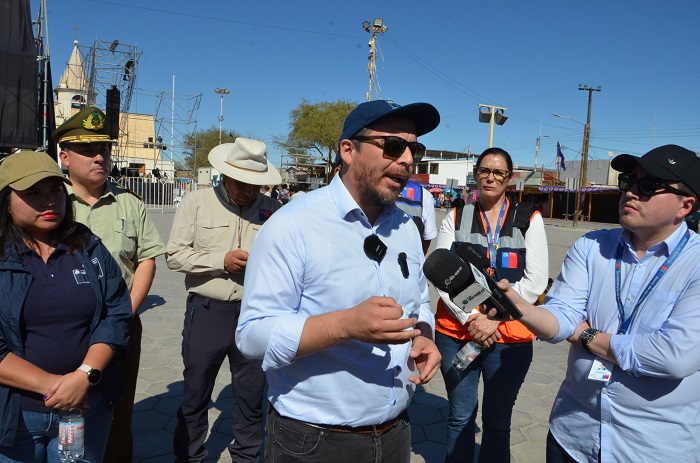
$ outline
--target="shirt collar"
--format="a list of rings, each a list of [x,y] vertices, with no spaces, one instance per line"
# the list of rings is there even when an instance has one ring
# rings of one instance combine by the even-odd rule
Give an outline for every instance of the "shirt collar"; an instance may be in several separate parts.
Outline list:
[[[20,244],[20,254],[24,255],[31,254],[38,254],[34,250],[28,247],[23,240]],[[58,251],[63,252],[61,253],[66,253],[69,249],[68,245],[62,242],[60,242],[55,248],[52,254]]]
[[[688,229],[687,225],[684,220],[679,227],[670,235],[664,240],[649,247],[648,252],[657,253],[662,252],[666,255],[669,255],[672,250],[677,246],[684,234]],[[620,235],[619,239],[621,244],[625,245],[632,253],[634,253],[629,230],[623,229],[623,231]]]
[[[116,185],[109,181],[106,181],[105,188],[103,192],[98,201],[108,196],[111,196],[116,199],[116,195],[117,191],[116,189]],[[71,185],[65,185],[69,196],[74,199],[83,203],[87,204],[87,202],[83,200],[80,196],[76,194]]]
[[[366,216],[341,180],[340,175],[336,175],[328,186],[329,192],[332,200],[335,203],[340,216],[347,220],[348,216],[352,214],[361,219],[369,226],[370,226]],[[376,227],[400,210],[393,204],[384,208],[375,222],[374,227]]]

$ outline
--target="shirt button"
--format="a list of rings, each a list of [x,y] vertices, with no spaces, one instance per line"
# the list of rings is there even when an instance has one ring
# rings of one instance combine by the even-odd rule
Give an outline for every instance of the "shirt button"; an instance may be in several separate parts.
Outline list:
[[[601,423],[605,425],[606,424],[608,423],[607,420],[602,420]]]
[[[603,394],[608,395],[608,393],[607,389],[603,389],[602,392]]]
[[[627,299],[628,301],[632,301],[633,299],[633,297],[632,296],[628,296]]]

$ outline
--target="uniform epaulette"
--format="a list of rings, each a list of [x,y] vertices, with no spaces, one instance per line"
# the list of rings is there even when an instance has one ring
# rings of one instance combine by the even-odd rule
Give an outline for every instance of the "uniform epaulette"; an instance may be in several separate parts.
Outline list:
[[[143,198],[135,192],[129,188],[121,187],[123,190],[131,194],[141,201],[143,201]]]
[[[129,193],[136,197],[138,200],[143,201],[143,198],[134,191],[119,183],[112,180],[113,181],[109,181],[109,187],[114,189],[121,190],[125,192]]]

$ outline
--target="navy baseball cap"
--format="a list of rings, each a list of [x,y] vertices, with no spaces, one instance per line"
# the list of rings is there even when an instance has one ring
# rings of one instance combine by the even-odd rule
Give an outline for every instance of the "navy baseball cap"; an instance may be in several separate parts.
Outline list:
[[[339,140],[339,145],[342,140],[346,139],[350,139],[361,130],[387,117],[393,116],[397,116],[405,117],[413,121],[416,131],[416,136],[420,136],[430,132],[438,126],[440,121],[440,116],[436,108],[430,104],[426,103],[415,103],[402,106],[390,100],[374,100],[359,104],[345,119],[343,130]],[[338,151],[335,164],[338,165],[340,160],[340,155]]]
[[[700,158],[692,151],[677,145],[665,145],[654,149],[639,157],[628,154],[622,154],[614,158],[611,163],[612,168],[623,173],[631,173],[637,165],[641,166],[648,174],[661,180],[685,183],[696,196],[700,199]]]
[[[402,116],[412,120],[415,125],[417,137],[433,131],[439,124],[440,120],[440,115],[435,107],[427,103],[415,103],[403,106],[399,105],[391,100],[375,100],[359,104],[345,119],[343,130],[339,141],[351,138],[361,130],[389,116]]]

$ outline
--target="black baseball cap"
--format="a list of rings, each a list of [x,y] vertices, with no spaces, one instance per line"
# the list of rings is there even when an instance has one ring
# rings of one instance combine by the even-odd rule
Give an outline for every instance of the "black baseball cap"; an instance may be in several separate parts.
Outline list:
[[[680,146],[671,144],[652,149],[641,157],[634,156],[629,154],[622,154],[614,158],[611,163],[612,168],[623,173],[631,173],[637,165],[641,166],[648,174],[661,180],[685,183],[698,199],[700,196],[700,157],[694,152]]]

